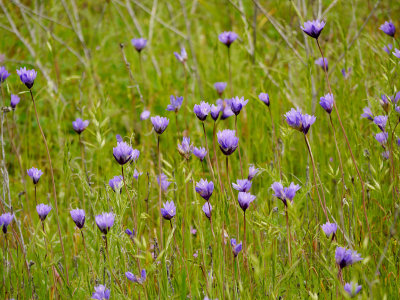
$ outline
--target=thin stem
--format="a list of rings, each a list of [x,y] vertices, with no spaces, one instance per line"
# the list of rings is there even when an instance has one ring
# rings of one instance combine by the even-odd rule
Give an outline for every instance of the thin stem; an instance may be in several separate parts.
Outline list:
[[[209,221],[210,221],[211,230],[214,238],[215,238],[214,229],[213,231],[212,216],[212,212],[211,207],[209,201],[207,201],[208,206],[210,215]]]
[[[275,151],[276,158],[278,165],[280,177],[281,180],[282,178],[282,173],[280,157],[278,141],[278,139],[276,134],[275,127],[271,110],[269,106],[268,107],[269,114],[270,116],[272,129],[273,141],[275,144]]]
[[[396,129],[400,122],[400,118],[394,127],[392,131],[391,137],[390,152],[389,151],[391,162],[393,181],[393,187],[396,193],[397,194],[398,194],[397,190],[396,183],[397,178],[395,170],[395,164],[393,154],[393,146],[394,134]]]
[[[216,134],[216,123],[214,120],[213,135],[213,144],[214,160],[217,168],[217,172],[220,189],[221,193],[223,193],[224,189],[223,190],[223,185],[221,179],[220,173],[219,166],[216,149],[216,142],[215,138]]]
[[[231,61],[230,52],[230,48],[228,45],[227,49],[228,53],[228,66],[229,78],[230,92],[232,98],[233,96],[233,88],[232,83],[231,66]]]
[[[241,155],[239,142],[238,144],[238,149],[240,164],[241,176],[243,179],[243,173],[242,160]],[[237,115],[235,115],[235,126],[236,134],[239,135],[239,133],[237,127]]]
[[[84,249],[85,253],[89,263],[91,270],[91,271],[94,275],[96,277],[98,276],[96,275],[91,261],[87,250],[85,241],[84,234],[81,228],[81,233]]]
[[[161,167],[160,148],[160,137],[158,134],[157,145],[158,162],[159,176],[159,213],[160,213],[162,206],[162,199],[161,180]],[[162,221],[162,217],[160,215],[160,249],[164,248],[163,247],[163,231],[162,229],[163,225]]]
[[[35,206],[37,206],[37,186],[35,183],[34,187],[35,201]]]
[[[285,215],[286,219],[287,237],[288,251],[289,263],[290,268],[292,264],[291,251],[291,238],[289,222],[288,211],[287,205],[285,205]]]
[[[247,255],[246,248],[246,211],[244,211],[244,231],[243,246],[244,253],[245,259]]]
[[[215,181],[215,178],[213,169],[212,164],[210,158],[208,144],[207,140],[207,136],[205,128],[204,122],[202,122],[203,132],[204,132],[205,142],[207,153],[207,160],[210,171],[214,181]]]
[[[226,171],[227,175],[228,183],[229,186],[232,199],[232,202],[235,208],[236,217],[237,231],[237,236],[239,236],[239,223],[237,207],[238,206],[234,205],[235,199],[232,188],[231,183],[231,182],[229,174],[229,156],[226,155]]]
[[[126,192],[129,199],[131,203],[132,214],[134,221],[135,226],[137,229],[137,222],[136,215],[134,209],[134,202],[128,190],[128,188],[125,180],[124,171],[123,165],[121,166],[122,176]]]

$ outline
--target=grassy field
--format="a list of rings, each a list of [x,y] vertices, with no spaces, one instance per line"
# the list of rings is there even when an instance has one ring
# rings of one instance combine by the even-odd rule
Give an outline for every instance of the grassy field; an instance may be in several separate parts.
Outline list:
[[[89,1],[78,0],[44,1],[0,0],[0,63],[11,75],[1,82],[2,109],[1,122],[1,214],[12,213],[14,218],[0,236],[0,299],[90,299],[98,286],[104,285],[109,292],[102,296],[107,299],[333,299],[350,298],[343,286],[352,282],[362,286],[355,299],[396,299],[400,296],[399,225],[400,198],[398,128],[400,109],[394,96],[399,90],[399,58],[392,54],[400,45],[397,34],[391,37],[378,28],[388,20],[399,26],[400,4],[396,1],[325,1],[195,0],[191,1],[125,0]],[[218,98],[229,99],[236,96],[249,100],[238,115],[214,122],[210,114],[203,123],[194,112],[194,106],[202,101],[215,105]],[[251,164],[259,169],[247,191],[256,197],[244,213],[238,201],[242,196],[231,186],[239,179],[247,179]],[[230,155],[224,155],[218,144],[217,133],[225,129],[234,129],[239,140],[238,148]],[[303,118],[299,130],[292,129],[285,115],[293,107],[317,118],[307,133]],[[116,160],[117,135],[141,154],[122,166]],[[212,206],[211,219],[201,210],[207,202],[195,189],[201,178],[213,181],[214,189],[209,201]],[[195,147],[207,147],[209,155],[201,162],[190,150],[181,155],[177,148],[187,136]],[[318,39],[306,35],[300,28],[307,20],[324,20],[326,24]],[[144,110],[169,119],[168,127],[161,135],[155,132],[150,118],[139,117]],[[30,90],[15,71],[23,67],[37,70],[37,75]],[[104,212],[110,212],[115,219],[110,228],[100,231],[95,218]],[[360,117],[364,107],[370,107],[373,115],[387,117],[387,124],[380,129],[379,122]],[[275,181],[287,188],[292,182],[300,187],[294,197],[270,188]],[[171,220],[162,216],[160,202],[173,201],[177,212]],[[320,106],[320,97],[333,93],[335,107],[330,115]],[[85,209],[85,225],[79,230],[71,217],[70,210]],[[176,112],[166,110],[171,95],[184,97],[182,105]],[[239,36],[229,47],[218,39],[223,31],[233,31]],[[40,220],[36,207],[40,202],[53,207],[45,220]],[[346,257],[340,262],[338,246],[358,252],[362,258]],[[78,118],[90,121],[88,126],[80,135],[75,132],[72,123]],[[44,171],[38,183],[34,184],[27,172],[32,166]],[[328,222],[337,224],[337,232],[328,238],[321,226]],[[130,40],[142,37],[148,41],[144,49],[137,52]],[[161,169],[171,184],[162,191],[157,180]],[[314,61],[322,57],[317,42],[328,61],[328,73]],[[125,178],[113,192],[109,180],[122,174]],[[214,82],[227,82],[226,88],[221,97],[214,86]],[[181,63],[175,54],[186,48],[188,59]],[[14,110],[10,106],[11,94],[21,97]],[[269,94],[269,107],[258,98],[261,92]],[[379,143],[375,135],[381,132],[388,134],[385,142]],[[231,238],[242,244],[242,251],[231,245]],[[382,48],[391,43],[393,48],[388,54]]]

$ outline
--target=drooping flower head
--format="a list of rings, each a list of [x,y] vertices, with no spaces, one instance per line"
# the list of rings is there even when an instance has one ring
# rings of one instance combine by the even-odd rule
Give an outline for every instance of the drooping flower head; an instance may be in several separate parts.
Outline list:
[[[227,85],[227,83],[225,82],[216,82],[214,85],[215,88],[219,96],[220,97],[221,97]]]
[[[134,274],[130,272],[126,272],[125,274],[128,280],[129,280],[136,283],[143,284],[145,282],[146,278],[146,272],[144,268],[143,270],[142,268],[140,277],[135,275]]]
[[[395,26],[394,25],[391,21],[387,21],[378,28],[383,31],[386,34],[392,37],[394,37],[396,30]]]
[[[212,103],[210,110],[210,114],[213,120],[216,121],[217,121],[217,120],[222,109],[222,106],[217,105],[217,106],[213,104]]]
[[[322,57],[318,58],[316,61],[315,59],[315,64],[320,66],[324,71],[325,69],[328,70],[328,60],[327,58],[323,58]]]
[[[183,97],[176,97],[173,95],[171,95],[170,98],[170,103],[167,107],[166,110],[169,111],[174,111],[176,113],[178,112],[183,102]]]
[[[165,130],[167,127],[169,123],[169,119],[165,118],[166,117],[154,116],[156,117],[151,117],[151,121],[154,129],[157,134],[162,134]]]
[[[363,118],[365,118],[371,121],[375,120],[374,119],[374,116],[370,108],[368,107],[364,107],[363,110],[363,114],[360,116]]]
[[[232,183],[232,187],[240,192],[248,192],[250,189],[252,185],[252,182],[250,180],[246,179],[239,179],[238,178],[237,183]]]
[[[113,148],[113,155],[116,160],[120,165],[124,165],[129,162],[132,158],[133,152],[134,151],[132,147],[125,142],[122,141],[117,143],[117,147]]]
[[[351,265],[363,259],[364,258],[361,258],[360,254],[350,249],[346,249],[342,247],[337,247],[335,253],[335,258],[336,262],[341,269],[342,269],[347,266]]]
[[[112,213],[103,212],[102,214],[95,216],[95,221],[99,229],[102,233],[106,235],[112,226],[113,226],[115,218],[114,214]]]
[[[318,20],[314,20],[312,21],[308,21],[304,23],[304,26],[301,26],[301,29],[308,35],[313,38],[318,39],[319,36],[325,25],[325,22],[323,21]]]
[[[14,217],[14,214],[9,213],[5,213],[0,216],[0,228],[2,225],[2,230],[5,235],[6,233],[9,225],[12,221]]]
[[[199,158],[201,162],[202,162],[207,154],[207,150],[203,147],[198,147],[200,148],[194,147],[193,152],[194,155]]]
[[[140,176],[144,173],[138,171],[137,169],[134,169],[133,175],[133,179],[134,177],[137,181],[139,177]]]
[[[0,69],[0,84],[4,82],[9,76],[10,75],[4,66],[1,66]]]
[[[190,137],[183,137],[182,143],[180,144],[178,144],[178,150],[179,154],[185,158],[185,159],[189,159],[193,151],[193,144],[190,144]]]
[[[150,116],[150,111],[145,109],[140,115],[140,120],[147,120]]]
[[[386,125],[388,118],[387,116],[376,116],[374,119],[374,122],[384,133]]]
[[[79,229],[82,229],[84,225],[85,221],[85,211],[82,209],[74,209],[76,210],[71,210],[70,213],[71,216],[76,225]]]
[[[34,81],[37,75],[37,73],[34,69],[30,70],[27,70],[25,66],[24,68],[19,68],[21,69],[17,70],[17,74],[18,74],[22,83],[25,84],[28,89],[31,89],[34,83]]]
[[[163,208],[161,208],[161,213],[163,218],[167,220],[170,220],[175,216],[176,212],[176,208],[174,202],[172,201],[168,202],[168,201],[163,204]]]
[[[321,227],[327,237],[332,236],[330,235],[335,235],[335,234],[337,230],[337,224],[335,223],[330,223],[328,222],[322,225],[321,226]]]
[[[319,103],[324,110],[328,113],[330,114],[332,111],[333,106],[334,102],[334,99],[332,94],[330,92],[323,97],[320,98],[320,102]]]
[[[11,94],[11,100],[10,104],[13,110],[14,109],[15,109],[17,105],[20,101],[20,97],[16,95]]]
[[[226,129],[218,132],[217,135],[219,146],[224,155],[230,155],[235,151],[238,146],[239,138],[235,136],[235,131],[233,130]]]
[[[202,209],[208,219],[212,218],[211,217],[212,206],[209,202],[205,202],[203,206],[202,205]]]
[[[400,58],[400,50],[396,48],[394,52],[392,52],[395,57]]]
[[[34,167],[31,167],[33,168],[27,170],[27,172],[28,176],[32,179],[34,184],[36,184],[38,183],[40,178],[43,174],[44,173],[40,170]]]
[[[361,291],[362,287],[362,286],[354,282],[349,282],[351,283],[347,283],[344,285],[344,289],[352,299],[354,297]]]
[[[207,179],[200,179],[200,180],[196,185],[195,189],[198,194],[207,201],[208,201],[212,194],[214,189],[214,185],[212,181],[208,182]]]
[[[179,62],[184,63],[187,61],[188,57],[187,53],[184,47],[181,48],[181,53],[175,52],[174,53],[175,56]]]
[[[239,192],[238,197],[238,202],[243,211],[245,212],[249,206],[251,202],[253,202],[256,198],[256,196],[249,194],[251,193],[243,192]]]
[[[131,40],[131,42],[134,47],[139,53],[146,47],[147,41],[146,39],[142,38],[135,38]]]
[[[172,182],[168,181],[168,177],[163,173],[161,175],[161,187],[162,191],[166,192],[167,191],[169,186],[171,183]],[[158,185],[160,185],[160,182],[159,177],[160,177],[158,174],[157,179]]]
[[[92,295],[92,299],[102,300],[106,300],[110,299],[110,290],[108,289],[103,285],[99,285],[95,287],[94,286],[95,291]]]
[[[238,38],[238,36],[235,32],[227,31],[229,32],[224,32],[219,35],[219,41],[223,43],[229,48],[232,43]]]
[[[384,46],[383,49],[386,53],[390,54],[393,48],[393,46],[390,42],[389,44]]]
[[[250,165],[249,169],[248,180],[251,180],[258,174],[259,170],[257,167],[256,169],[254,165]]]
[[[284,188],[282,184],[279,182],[274,182],[271,186],[271,188],[274,192],[274,196],[281,200],[283,200],[282,201],[286,207],[287,205],[287,200],[291,201],[292,203],[294,198],[296,194],[296,193],[300,188],[300,186],[295,184],[292,182],[289,186],[289,187]]]
[[[52,209],[52,207],[44,204],[40,204],[36,206],[36,209],[40,219],[42,220],[40,221],[44,221],[49,213]]]
[[[73,127],[74,131],[80,134],[88,127],[89,123],[89,121],[87,120],[83,121],[81,118],[77,118],[76,120],[72,122]]]
[[[266,93],[260,93],[258,97],[259,97],[259,98],[265,105],[270,106],[270,102],[269,95]]]
[[[236,256],[237,258],[237,255],[241,252],[242,248],[242,242],[241,242],[237,244],[236,239],[232,238],[230,242],[231,244],[232,250],[235,258]]]
[[[388,137],[388,133],[386,132],[380,132],[375,135],[375,139],[381,144],[382,144],[382,145],[387,143]]]
[[[113,178],[109,180],[109,185],[112,189],[114,192],[118,192],[121,193],[122,188],[123,184],[123,180],[122,176],[114,176]]]
[[[195,105],[193,110],[197,117],[200,121],[205,121],[207,117],[210,112],[211,107],[210,107],[209,103],[202,101],[201,102],[198,106],[198,104]]]
[[[232,98],[230,104],[232,112],[236,115],[238,115],[242,109],[248,102],[248,100],[244,100],[244,97],[239,98],[237,95],[236,97]]]

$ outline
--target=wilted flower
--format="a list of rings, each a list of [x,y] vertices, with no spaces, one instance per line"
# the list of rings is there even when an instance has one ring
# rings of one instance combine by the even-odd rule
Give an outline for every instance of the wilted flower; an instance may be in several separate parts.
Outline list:
[[[123,165],[130,161],[132,159],[133,151],[134,151],[132,147],[130,146],[125,142],[121,141],[122,142],[118,142],[117,147],[113,148],[113,155],[117,162],[121,165]]]
[[[270,104],[269,95],[266,93],[260,93],[259,96],[258,96],[261,101],[268,106],[270,106]]]
[[[52,209],[52,207],[44,204],[40,204],[36,206],[36,209],[40,219],[43,221],[45,220],[48,214]]]
[[[315,64],[320,66],[324,71],[325,69],[328,70],[328,62],[327,58],[323,58],[322,57],[318,58],[316,61],[315,59]]]
[[[214,185],[212,181],[208,182],[207,179],[200,179],[200,180],[196,185],[195,189],[198,194],[207,201],[208,201],[212,194],[214,189]]]
[[[210,110],[210,114],[213,120],[216,121],[217,121],[217,120],[222,109],[222,106],[217,105],[217,106],[213,104],[212,103]]]
[[[256,198],[256,196],[249,194],[251,193],[243,192],[239,192],[238,197],[238,202],[243,211],[245,212],[249,206],[251,202],[253,202]]]
[[[242,109],[248,102],[248,100],[244,100],[244,97],[239,98],[237,95],[236,97],[232,98],[230,102],[230,106],[232,111],[235,115],[238,115]]]
[[[325,22],[323,21],[318,20],[314,20],[312,21],[308,21],[304,23],[304,27],[302,26],[301,25],[301,29],[308,35],[313,38],[318,39],[319,36],[325,25]]]
[[[394,52],[392,52],[394,56],[397,56],[395,57],[400,58],[400,50],[396,48]]]
[[[300,188],[300,186],[295,184],[292,182],[289,186],[289,187],[284,188],[282,184],[279,182],[274,182],[271,186],[271,188],[274,192],[274,196],[278,198],[283,202],[286,207],[287,205],[287,200],[288,200],[293,203],[293,199],[296,193]]]
[[[121,176],[114,176],[113,178],[109,180],[109,185],[112,189],[115,192],[119,191],[117,192],[121,193],[121,191],[123,184],[123,177]]]
[[[207,200],[207,203],[206,201],[202,207],[202,209],[208,219],[212,218],[211,217],[212,206]]]
[[[248,180],[251,180],[258,174],[259,170],[257,167],[256,169],[254,165],[250,165],[249,169]]]
[[[135,276],[134,274],[130,272],[126,272],[125,274],[128,280],[132,281],[133,282],[141,284],[145,282],[146,278],[146,273],[145,269],[142,269],[140,277],[139,276]]]
[[[388,137],[388,133],[386,132],[380,132],[375,135],[375,139],[381,144],[382,144],[382,145],[387,143]]]
[[[334,99],[332,94],[330,92],[323,97],[320,98],[320,102],[319,103],[324,110],[330,114],[332,111],[333,106],[334,102]]]
[[[34,81],[37,75],[37,73],[34,69],[30,70],[27,70],[25,66],[24,68],[19,68],[21,69],[17,70],[17,74],[19,75],[21,82],[25,84],[29,90],[30,89],[31,89],[34,83]]]
[[[76,225],[79,229],[82,229],[84,225],[85,221],[85,211],[82,209],[74,209],[76,210],[71,210],[70,213],[71,216]]]
[[[223,43],[229,48],[232,43],[238,38],[238,36],[235,32],[227,31],[229,32],[224,32],[219,35],[219,41]]]
[[[352,298],[361,291],[362,287],[363,286],[356,284],[358,283],[350,282],[345,284],[344,289],[349,295]]]
[[[9,76],[10,75],[4,66],[1,66],[0,69],[0,84],[4,82]]]
[[[73,127],[74,131],[80,134],[88,127],[89,123],[89,121],[87,120],[83,121],[81,118],[77,118],[76,120],[72,122]]]
[[[393,45],[389,43],[389,44],[384,46],[383,49],[386,53],[390,54],[393,48]]]
[[[227,83],[225,82],[216,82],[214,85],[215,88],[219,96],[221,97],[227,85]]]
[[[242,249],[242,242],[241,242],[238,244],[237,245],[236,239],[232,238],[230,242],[231,244],[232,250],[235,258],[239,254]]]
[[[374,123],[383,131],[385,131],[385,129],[388,118],[387,116],[376,116],[374,119]]]
[[[14,214],[9,213],[5,213],[0,216],[0,228],[2,225],[2,230],[5,235],[7,232],[7,228],[12,221],[14,217]]]
[[[201,102],[198,106],[197,104],[195,105],[193,110],[196,115],[200,121],[205,121],[207,117],[210,112],[211,107],[210,106],[207,102],[201,101]]]
[[[139,53],[146,47],[147,41],[146,39],[142,38],[135,38],[131,40],[131,42],[132,44]]]
[[[34,167],[31,167],[33,168],[27,170],[27,172],[28,176],[32,178],[34,184],[36,184],[38,183],[40,178],[43,174],[44,173],[40,170]]]
[[[107,234],[111,227],[113,226],[115,217],[113,213],[109,213],[103,212],[102,214],[95,216],[95,221],[99,229],[103,234]]]
[[[168,179],[167,177],[163,172],[161,175],[161,189],[165,192],[166,192],[168,188],[171,183],[166,179]],[[158,174],[157,179],[158,185],[160,185],[159,177],[160,177]]]
[[[140,176],[144,173],[141,172],[138,172],[138,170],[136,168],[133,173],[133,179],[134,177],[137,181],[139,177]]]
[[[181,48],[181,52],[180,54],[176,52],[174,52],[175,57],[176,57],[179,62],[184,63],[187,61],[188,57],[187,53],[184,47]]]
[[[366,118],[371,121],[373,121],[374,117],[374,116],[370,108],[368,107],[364,107],[363,110],[363,114],[361,116],[362,118]]]
[[[16,95],[11,94],[11,100],[10,104],[13,110],[14,109],[15,109],[17,105],[20,101],[20,97]]]
[[[162,134],[165,130],[167,127],[169,123],[169,121],[168,119],[164,117],[157,116],[155,117],[151,117],[151,121],[154,129],[157,134]]]
[[[328,222],[320,226],[326,235],[328,237],[333,234],[334,236],[337,230],[337,224],[335,223],[330,223]]]
[[[232,183],[232,187],[240,192],[248,192],[250,189],[252,185],[252,182],[250,180],[246,179],[239,179],[238,178],[237,183]]]
[[[361,258],[360,254],[350,249],[346,250],[345,248],[341,247],[337,247],[335,253],[335,258],[336,262],[341,269],[342,269],[347,266],[351,265],[363,259],[364,258]]]
[[[180,144],[178,144],[178,150],[179,154],[185,158],[185,159],[189,159],[191,154],[193,151],[193,146],[194,145],[190,144],[190,138],[188,137],[183,137],[182,143]]]
[[[106,300],[110,299],[110,290],[108,289],[103,285],[99,285],[95,287],[94,286],[95,291],[92,295],[92,299],[103,300],[105,299]]]
[[[168,105],[166,110],[169,111],[171,111],[178,112],[181,106],[183,101],[183,97],[176,97],[173,95],[171,95],[170,98],[170,104]]]
[[[148,119],[150,116],[150,111],[146,110],[144,110],[140,115],[140,120],[143,120],[141,121]]]
[[[395,26],[394,25],[391,21],[386,21],[384,24],[379,27],[379,29],[383,31],[386,34],[392,37],[394,37],[396,30]]]
[[[194,147],[193,152],[194,155],[199,158],[201,162],[203,161],[207,153],[207,150],[203,147],[198,147],[200,148]]]
[[[170,220],[175,216],[176,212],[176,208],[173,201],[168,202],[168,201],[163,204],[163,205],[165,207],[161,208],[161,211],[162,217],[167,220]]]
[[[226,155],[230,155],[235,151],[238,146],[239,139],[235,135],[235,131],[233,130],[226,129],[218,132],[217,135],[219,146],[222,152]]]

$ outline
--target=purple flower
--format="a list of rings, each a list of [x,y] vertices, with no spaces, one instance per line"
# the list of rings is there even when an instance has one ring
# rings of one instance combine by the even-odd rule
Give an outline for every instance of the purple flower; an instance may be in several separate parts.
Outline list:
[[[345,284],[344,289],[349,295],[352,298],[361,291],[362,287],[363,286],[356,284],[358,283],[350,282]]]
[[[400,50],[396,48],[394,52],[392,52],[394,56],[397,56],[395,57],[400,58]]]
[[[342,269],[347,266],[351,265],[363,259],[364,258],[361,258],[360,254],[355,251],[348,249],[348,250],[342,247],[337,247],[335,253],[335,258],[336,262],[341,269]]]
[[[352,69],[353,68],[348,68],[347,72],[345,68],[344,67],[341,71],[344,78],[344,79],[348,79],[350,76]]]
[[[326,67],[326,70],[328,70],[328,62],[327,58],[323,58],[321,57],[319,58],[316,60],[315,59],[315,64],[320,66],[324,71]]]
[[[233,130],[226,129],[218,132],[217,135],[219,146],[224,155],[230,155],[235,151],[238,146],[239,139],[235,135],[235,131]]]
[[[400,114],[400,106],[395,106],[395,111]]]
[[[105,299],[106,300],[110,299],[110,290],[108,289],[103,285],[99,285],[95,287],[94,286],[95,291],[92,295],[92,299],[103,300]]]
[[[210,106],[207,102],[201,101],[201,102],[198,106],[197,104],[195,105],[193,110],[196,115],[200,121],[205,121],[207,117],[210,112],[211,107]]]
[[[52,207],[44,204],[40,204],[36,206],[36,209],[40,219],[42,220],[40,221],[44,221],[49,213],[52,209]]]
[[[394,37],[396,30],[395,26],[394,25],[391,21],[387,21],[378,28],[383,31],[386,34],[392,37]]]
[[[122,141],[117,143],[117,147],[113,148],[113,155],[117,162],[121,165],[123,165],[130,161],[132,159],[133,151],[134,151],[131,146],[130,146],[125,142]]]
[[[151,121],[154,129],[157,134],[161,134],[164,132],[167,127],[169,123],[169,121],[167,118],[158,116],[154,116],[156,117],[151,117]]]
[[[392,102],[395,104],[397,104],[397,103],[400,99],[400,92],[397,92],[395,95],[390,97]]]
[[[236,239],[232,238],[230,242],[231,244],[232,250],[235,258],[236,256],[237,258],[237,255],[241,252],[242,248],[242,243],[237,244]]]
[[[17,74],[18,74],[22,83],[25,84],[28,89],[31,89],[34,83],[34,81],[37,75],[37,73],[34,69],[30,70],[27,70],[25,66],[24,68],[19,68],[21,69],[17,70]]]
[[[293,107],[291,110],[284,115],[286,119],[287,124],[291,127],[297,130],[301,130],[302,124],[302,114],[300,109],[298,108],[296,111]]]
[[[40,170],[34,167],[31,167],[33,168],[27,170],[27,172],[28,176],[32,178],[34,184],[36,184],[38,183],[40,178],[43,174],[44,173]]]
[[[179,154],[185,158],[185,159],[189,159],[191,154],[193,151],[193,146],[194,145],[190,144],[190,137],[183,137],[182,143],[180,144],[178,144],[178,150]]]
[[[239,98],[237,95],[236,97],[232,98],[230,104],[232,112],[236,115],[238,115],[242,109],[248,102],[248,100],[244,100],[244,97]]]
[[[330,114],[332,111],[333,106],[334,102],[334,99],[332,94],[330,92],[323,97],[320,98],[320,102],[319,103],[324,110]]]
[[[279,182],[274,182],[271,186],[271,188],[274,192],[274,196],[281,200],[285,204],[283,205],[287,206],[287,200],[288,200],[293,203],[293,199],[296,193],[300,188],[300,186],[295,184],[292,182],[289,186],[289,187],[284,188],[282,184]]]
[[[194,147],[193,152],[194,155],[199,158],[201,162],[203,161],[207,153],[206,149],[203,147],[198,147],[200,148]]]
[[[224,32],[219,35],[219,41],[223,43],[229,48],[232,43],[238,38],[238,36],[235,32],[227,31],[229,32]]]
[[[301,25],[301,29],[308,35],[313,38],[318,39],[319,36],[325,25],[325,22],[323,21],[318,20],[314,20],[312,21],[308,21],[304,23],[304,27],[302,26]]]
[[[240,192],[248,192],[250,189],[252,185],[252,182],[250,180],[246,179],[238,179],[236,184],[234,183],[232,183],[232,187]]]
[[[130,230],[131,229],[126,229],[125,232],[129,237],[133,237],[135,234],[135,230],[134,229]]]
[[[222,100],[220,99],[216,101],[218,105],[221,104],[222,110],[221,120],[224,120],[228,118],[229,117],[234,115],[233,111],[231,109],[230,102],[231,104],[231,99]]]
[[[198,194],[207,201],[208,201],[212,194],[214,189],[214,185],[212,181],[209,182],[205,179],[200,179],[200,180],[196,185],[195,189]]]
[[[212,103],[210,110],[210,114],[213,120],[216,121],[217,121],[217,120],[222,109],[222,106],[217,105],[217,106],[213,104]]]
[[[208,219],[212,218],[211,217],[212,206],[207,200],[207,203],[206,201],[202,207],[202,209]]]
[[[366,118],[371,121],[375,120],[374,119],[374,116],[370,108],[368,107],[364,107],[363,110],[363,114],[361,116],[362,118]]]
[[[12,109],[15,109],[17,105],[20,101],[20,97],[16,95],[11,94],[11,105]]]
[[[383,109],[387,112],[388,112],[389,108],[389,103],[390,105],[388,97],[386,95],[382,94],[381,97],[380,103]]]
[[[6,70],[4,66],[1,66],[0,69],[0,84],[4,82],[9,76],[10,75],[7,70]]]
[[[2,226],[2,230],[5,235],[7,232],[7,228],[12,221],[14,217],[14,214],[8,213],[4,213],[4,214],[0,216],[0,226]]]
[[[123,140],[121,136],[122,135],[117,134],[116,137],[117,143],[123,142]]]
[[[109,213],[103,212],[102,214],[95,216],[95,221],[99,229],[102,233],[106,235],[112,226],[113,226],[115,217],[113,213]]]
[[[139,53],[146,47],[147,41],[146,39],[142,38],[136,38],[135,40],[135,38],[131,40],[131,42],[132,44]]]
[[[168,201],[163,204],[163,205],[165,207],[161,208],[161,211],[162,217],[167,220],[170,220],[175,216],[176,212],[176,208],[173,201],[169,202]]]
[[[174,52],[175,57],[176,57],[179,62],[184,63],[187,61],[188,57],[187,53],[184,47],[181,48],[181,52],[180,54],[176,52]]]
[[[302,127],[301,129],[304,134],[307,134],[311,125],[315,122],[316,118],[316,117],[311,115],[305,114],[303,114],[302,117]]]
[[[256,196],[249,194],[251,193],[243,192],[239,192],[238,197],[238,202],[243,211],[245,212],[249,206],[251,202],[253,202],[256,198]]]
[[[381,144],[382,144],[382,145],[387,143],[388,137],[388,133],[386,132],[380,132],[375,135],[375,139]]]
[[[74,209],[76,210],[71,210],[70,213],[71,216],[76,225],[79,229],[82,229],[84,225],[85,221],[85,211],[82,209]]]
[[[227,85],[227,83],[223,82],[216,82],[214,85],[215,88],[219,96],[221,97]]]
[[[174,111],[176,113],[178,112],[181,106],[183,101],[183,97],[176,97],[172,95],[170,97],[170,104],[168,105],[166,110],[169,111]]]
[[[166,192],[168,188],[171,183],[166,179],[168,179],[166,175],[163,172],[161,175],[161,189],[165,192]],[[159,176],[157,176],[157,180],[159,186],[160,185]]]
[[[270,106],[270,104],[269,95],[266,93],[260,93],[258,97],[259,97],[259,98],[265,105]]]
[[[191,227],[190,231],[192,235],[194,235],[198,232],[197,231],[195,228]]]
[[[376,116],[374,119],[374,123],[383,131],[385,131],[385,129],[388,118],[387,116]]]
[[[149,111],[145,109],[140,115],[140,120],[147,120],[150,116],[150,111]]]
[[[285,198],[293,202],[293,198],[294,198],[296,193],[300,188],[300,186],[292,182],[289,186],[289,187],[284,188],[284,190]]]
[[[386,53],[390,54],[391,50],[392,52],[393,46],[393,45],[389,43],[389,44],[384,46],[383,49]]]
[[[114,176],[113,178],[109,180],[109,185],[112,189],[115,192],[119,191],[117,192],[121,193],[121,191],[123,184],[123,180],[122,176]]]
[[[385,151],[381,153],[382,157],[386,160],[388,160],[390,156],[390,152],[389,151]]]
[[[76,120],[72,122],[73,128],[78,134],[80,134],[88,127],[89,123],[89,121],[87,120],[83,121],[82,119],[78,118]]]
[[[141,172],[138,172],[138,170],[136,168],[133,173],[133,179],[134,177],[137,181],[139,177],[140,176],[144,173]]]
[[[326,235],[328,237],[333,234],[334,236],[337,230],[337,224],[335,223],[330,223],[328,222],[320,226]]]
[[[128,280],[129,280],[136,283],[143,284],[145,282],[146,278],[146,273],[145,269],[142,269],[140,277],[135,275],[130,272],[126,272],[125,274]]]
[[[254,165],[250,165],[249,169],[248,180],[251,180],[258,174],[259,170],[257,167],[256,169]]]

